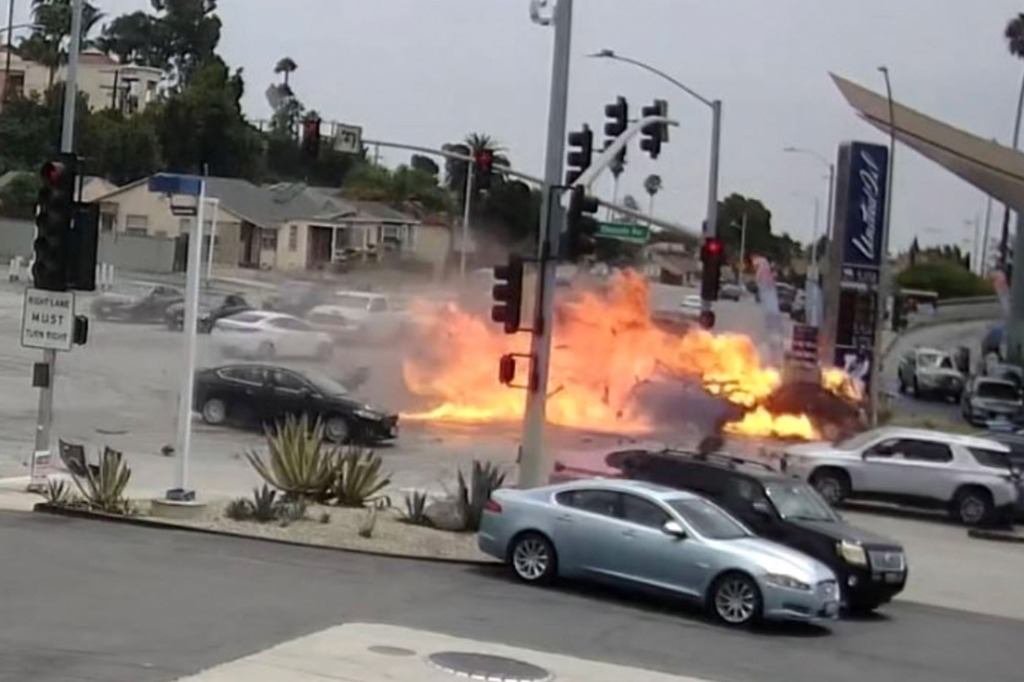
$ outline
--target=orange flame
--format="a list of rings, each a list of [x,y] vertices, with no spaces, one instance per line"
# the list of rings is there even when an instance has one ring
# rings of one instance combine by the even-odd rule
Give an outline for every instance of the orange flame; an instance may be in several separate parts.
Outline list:
[[[633,271],[613,274],[605,290],[577,292],[556,309],[547,409],[548,422],[564,426],[621,432],[647,432],[654,428],[650,417],[632,400],[636,387],[645,382],[666,377],[697,377],[709,392],[750,410],[743,419],[727,426],[729,431],[751,435],[810,439],[818,434],[807,415],[773,415],[760,404],[782,383],[779,370],[763,366],[756,346],[748,336],[695,329],[681,336],[662,330],[651,321],[647,282]],[[497,383],[497,360],[504,353],[528,353],[528,335],[505,336],[496,325],[451,304],[436,306],[420,303],[414,307],[421,323],[419,351],[404,361],[403,374],[409,392],[430,399],[436,406],[422,413],[403,415],[410,420],[468,422],[510,421],[522,418],[526,393]],[[521,360],[519,377],[525,377],[525,362]]]

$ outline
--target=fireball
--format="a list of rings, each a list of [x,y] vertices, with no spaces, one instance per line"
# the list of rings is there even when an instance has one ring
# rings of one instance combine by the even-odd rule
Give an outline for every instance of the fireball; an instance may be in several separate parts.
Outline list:
[[[756,344],[748,336],[695,329],[681,335],[662,330],[652,322],[647,282],[634,271],[615,273],[603,290],[574,291],[556,307],[547,406],[548,422],[563,426],[615,432],[645,433],[654,430],[653,419],[633,397],[638,385],[671,379],[698,380],[709,394],[719,396],[744,410],[744,418],[726,425],[729,432],[756,436],[811,439],[819,433],[806,414],[772,414],[762,404],[783,382],[779,369],[763,365]],[[497,379],[497,358],[506,353],[528,353],[529,335],[504,335],[496,325],[451,303],[436,307],[421,302],[414,307],[421,323],[418,350],[404,359],[403,374],[407,390],[434,405],[422,413],[403,415],[405,419],[458,422],[494,422],[519,420],[524,412],[525,391],[500,385]],[[845,391],[842,372],[826,374],[825,385],[833,392]],[[525,382],[525,361],[521,361],[520,375]]]

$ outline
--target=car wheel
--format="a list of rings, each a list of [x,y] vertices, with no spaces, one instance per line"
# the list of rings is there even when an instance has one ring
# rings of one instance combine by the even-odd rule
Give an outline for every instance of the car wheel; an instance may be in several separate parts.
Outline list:
[[[821,469],[814,472],[810,478],[811,485],[815,488],[822,498],[832,506],[839,506],[850,494],[850,484],[848,476],[843,471],[835,469]]]
[[[915,376],[912,380],[912,395],[916,398],[920,398],[921,394],[918,381]]]
[[[333,345],[325,342],[320,344],[317,348],[316,355],[316,359],[322,361],[329,361],[333,355]]]
[[[274,358],[276,351],[273,343],[266,341],[260,344],[257,350],[257,357],[266,360],[270,360]]]
[[[964,525],[971,526],[979,526],[990,522],[994,512],[994,505],[991,494],[983,488],[971,487],[959,490],[953,500],[952,512],[957,521]]]
[[[544,536],[538,533],[528,532],[518,536],[513,540],[509,554],[509,562],[517,578],[527,583],[540,584],[551,582],[557,576],[557,558],[555,550],[551,542]]]
[[[761,619],[763,608],[763,602],[760,590],[752,578],[742,573],[727,573],[716,580],[710,591],[709,608],[716,619],[732,627],[743,627],[753,625]]]
[[[211,425],[223,425],[227,420],[227,406],[225,402],[218,398],[210,398],[204,403],[201,411],[204,422]]]
[[[867,599],[862,601],[851,602],[846,609],[849,614],[855,616],[867,616],[875,611],[886,602]]]
[[[339,444],[344,444],[350,439],[351,431],[348,421],[344,417],[334,416],[327,419],[324,426],[324,431],[326,438],[332,442]]]

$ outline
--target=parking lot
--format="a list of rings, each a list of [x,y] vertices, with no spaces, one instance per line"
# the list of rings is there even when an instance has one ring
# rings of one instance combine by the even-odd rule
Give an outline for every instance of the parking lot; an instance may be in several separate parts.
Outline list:
[[[96,446],[109,445],[126,452],[133,467],[133,488],[136,495],[159,495],[173,484],[176,459],[161,454],[161,447],[174,444],[176,405],[183,362],[183,335],[160,326],[91,321],[89,344],[58,356],[54,436]],[[969,539],[963,529],[936,518],[858,511],[845,512],[852,522],[901,541],[908,551],[911,578],[902,599],[1008,617],[1024,615],[1024,592],[1018,589],[1018,576],[1024,573],[1024,545],[999,544]],[[452,486],[456,470],[478,459],[513,465],[519,439],[519,425],[480,427],[443,426],[404,421],[398,442],[380,450],[397,488]],[[38,394],[31,386],[31,367],[41,352],[20,347],[21,294],[15,287],[5,285],[0,294],[0,477],[25,476],[32,446]],[[191,483],[203,496],[234,496],[246,493],[257,481],[241,454],[262,444],[260,434],[205,426],[196,419],[191,460]],[[358,367],[370,367],[370,380],[358,391],[366,400],[400,412],[422,407],[403,390],[399,347],[340,348],[332,360],[317,367],[331,376],[342,377]],[[550,436],[555,447],[617,442],[615,437],[559,431]],[[200,336],[199,365],[208,366],[222,361],[205,336]],[[79,312],[89,309],[90,296],[79,295]],[[736,319],[750,318],[737,309]]]

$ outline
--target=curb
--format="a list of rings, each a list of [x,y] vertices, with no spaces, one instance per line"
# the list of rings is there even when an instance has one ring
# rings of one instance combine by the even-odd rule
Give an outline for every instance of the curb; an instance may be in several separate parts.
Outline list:
[[[205,528],[175,523],[171,520],[159,521],[144,517],[119,515],[53,505],[47,502],[41,502],[34,505],[33,512],[78,519],[101,521],[161,530],[175,530],[206,535],[244,539],[259,542],[340,553],[344,553],[399,560],[457,566],[496,566],[501,565],[496,560],[472,559],[459,559],[388,553],[370,550],[306,543],[300,541],[251,535],[234,531]]]
[[[967,531],[968,537],[976,539],[985,540],[1010,544],[1024,544],[1024,535],[1013,531],[997,530],[975,529],[971,529]]]

